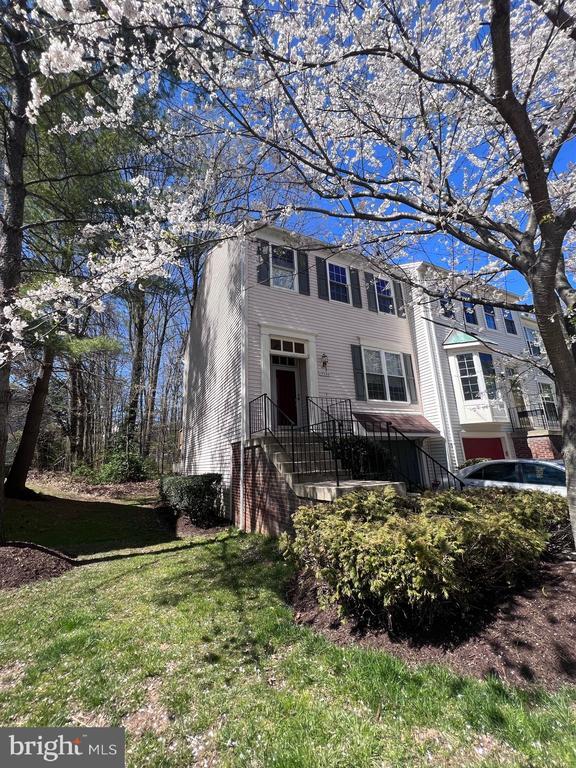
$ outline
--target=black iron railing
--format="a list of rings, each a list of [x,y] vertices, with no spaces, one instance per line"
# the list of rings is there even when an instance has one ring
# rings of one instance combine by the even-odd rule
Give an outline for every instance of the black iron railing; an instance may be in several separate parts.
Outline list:
[[[307,420],[308,424],[314,424],[321,421],[327,417],[346,422],[353,420],[351,401],[349,398],[321,397],[314,397],[306,396],[306,404]]]
[[[523,409],[509,408],[510,417],[513,428],[520,431],[536,429],[541,429],[560,430],[561,426],[558,412],[554,404],[550,403],[545,406],[533,406]]]
[[[355,419],[346,417],[349,401],[326,398],[323,405],[320,399],[307,398],[309,423],[303,426],[295,425],[267,395],[262,395],[249,403],[250,435],[261,434],[271,435],[287,457],[287,470],[300,480],[333,479],[338,486],[342,480],[376,480],[403,481],[409,491],[421,491],[425,489],[462,488],[462,481],[407,435],[388,422],[363,425]],[[328,408],[339,416],[332,415]]]

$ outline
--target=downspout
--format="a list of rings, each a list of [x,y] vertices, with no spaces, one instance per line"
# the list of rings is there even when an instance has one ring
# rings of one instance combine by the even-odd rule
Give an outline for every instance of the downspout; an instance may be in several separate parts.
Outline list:
[[[245,474],[244,470],[246,429],[246,368],[245,364],[246,356],[247,315],[246,308],[247,297],[246,284],[246,237],[243,233],[240,251],[240,314],[241,330],[240,353],[240,406],[241,410],[240,427],[240,483],[239,506],[239,530],[245,530],[245,501],[244,480]]]
[[[427,333],[430,346],[433,352],[439,386],[440,396],[440,412],[443,430],[449,441],[449,446],[450,450],[447,454],[448,464],[451,471],[455,468],[456,453],[455,438],[450,417],[450,411],[447,398],[440,356],[437,337],[433,327],[431,316],[430,303],[425,306],[425,320],[427,328]]]

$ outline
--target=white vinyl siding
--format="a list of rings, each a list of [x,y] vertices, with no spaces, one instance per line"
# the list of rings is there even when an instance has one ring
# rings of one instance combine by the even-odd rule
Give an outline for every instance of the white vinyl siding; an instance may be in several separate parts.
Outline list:
[[[214,249],[207,257],[192,317],[187,354],[185,387],[186,395],[185,418],[183,426],[182,467],[183,474],[198,474],[208,472],[222,472],[225,486],[229,484],[231,476],[231,443],[240,438],[241,412],[240,408],[242,315],[241,308],[241,247],[239,241],[231,241]]]

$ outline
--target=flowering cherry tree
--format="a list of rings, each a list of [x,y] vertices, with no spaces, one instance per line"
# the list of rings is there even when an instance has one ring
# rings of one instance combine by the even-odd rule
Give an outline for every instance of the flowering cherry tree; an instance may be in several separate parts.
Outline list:
[[[62,118],[68,132],[79,134],[101,124],[120,129],[128,123],[137,98],[158,96],[168,80],[179,92],[165,106],[179,113],[196,111],[199,93],[215,132],[233,134],[261,148],[255,161],[283,191],[286,206],[271,212],[278,215],[312,211],[347,223],[350,245],[370,245],[376,257],[384,262],[431,240],[456,243],[462,269],[481,258],[482,268],[466,275],[467,285],[482,299],[483,286],[498,272],[516,271],[525,277],[531,292],[525,307],[535,312],[560,398],[569,501],[576,533],[576,361],[573,353],[576,294],[572,278],[576,190],[571,152],[576,126],[576,0],[471,0],[446,3],[400,0],[259,3],[231,0],[225,4],[195,0],[165,3],[148,0],[21,0],[10,5],[0,24],[11,71],[5,195],[0,240],[2,295],[7,305],[5,343],[20,331],[21,317],[12,305],[18,280],[25,190],[21,173],[28,128],[47,102],[78,86],[88,87],[82,120]],[[145,271],[139,258],[170,257],[169,215],[156,225],[144,218],[125,228],[127,239],[115,258],[97,267],[96,274],[114,276],[102,286],[107,291],[118,277]],[[185,227],[188,207],[195,204],[194,190],[189,198],[176,199],[169,207],[177,227]],[[0,438],[8,393],[7,368],[0,369]],[[446,294],[446,285],[438,285],[437,295]],[[64,302],[67,285],[59,286]],[[104,93],[95,84],[104,81]]]
[[[519,272],[529,285],[529,297],[522,309],[534,311],[558,390],[572,523],[576,535],[576,361],[574,356],[576,296],[573,279],[576,208],[576,172],[573,160],[576,125],[576,3],[571,0],[477,0],[443,3],[414,0],[343,0],[337,4],[286,2],[260,11],[242,7],[250,42],[229,41],[237,64],[232,81],[230,68],[204,74],[222,110],[244,132],[274,152],[283,182],[292,193],[293,209],[320,212],[349,225],[349,244],[367,243],[380,260],[393,259],[427,242],[457,245],[454,266],[466,273],[457,280],[425,288],[431,295],[444,296],[464,281],[481,303],[497,273]]]

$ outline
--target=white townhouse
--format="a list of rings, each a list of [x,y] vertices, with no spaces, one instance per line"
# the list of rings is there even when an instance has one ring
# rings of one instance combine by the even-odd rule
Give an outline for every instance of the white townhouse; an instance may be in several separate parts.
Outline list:
[[[411,289],[410,315],[415,334],[423,410],[426,416],[438,429],[445,445],[447,467],[454,468],[471,458],[559,458],[561,437],[554,381],[541,370],[547,364],[534,315],[501,308],[497,304],[518,304],[519,296],[499,289],[483,288],[482,304],[464,292],[459,295],[467,301],[433,300],[423,290]],[[403,267],[416,284],[434,289],[449,274],[441,268],[420,262]]]
[[[243,528],[275,533],[289,526],[292,511],[305,500],[331,499],[350,488],[392,480],[404,482],[409,489],[450,484],[456,481],[446,467],[454,468],[468,455],[514,456],[517,446],[528,444],[525,425],[515,434],[508,410],[508,394],[497,378],[495,357],[482,341],[462,333],[465,327],[456,302],[454,309],[421,301],[400,283],[376,272],[362,257],[322,242],[267,226],[220,244],[208,254],[192,319],[186,358],[181,471],[186,474],[222,472],[233,519]],[[471,304],[466,323],[476,312],[477,336],[491,332],[497,342],[508,341],[504,317],[494,310],[496,328],[487,330],[485,315]],[[516,317],[516,345],[525,349],[524,328],[533,328],[532,320]],[[527,400],[518,418],[531,419],[531,401]],[[443,317],[442,326],[431,323],[428,315],[435,312]],[[409,265],[417,273],[424,265]]]

